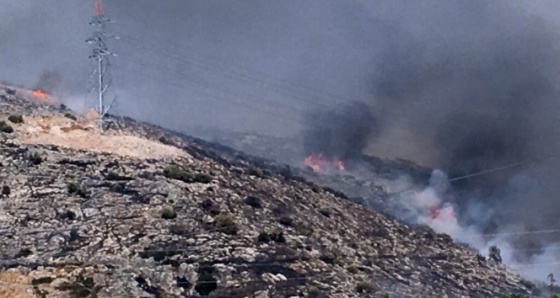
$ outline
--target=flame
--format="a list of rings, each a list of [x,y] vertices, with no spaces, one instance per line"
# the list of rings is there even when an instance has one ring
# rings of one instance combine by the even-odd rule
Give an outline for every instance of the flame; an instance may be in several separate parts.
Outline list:
[[[35,90],[32,92],[35,97],[39,99],[47,99],[49,95],[47,92],[40,90]]]
[[[345,169],[343,161],[336,158],[334,159],[329,159],[325,157],[320,153],[314,154],[309,156],[304,159],[304,164],[309,167],[315,172],[326,171],[331,171],[334,169],[341,171],[344,171]]]
[[[430,217],[429,222],[432,224],[440,223],[444,223],[448,225],[452,225],[457,224],[457,218],[454,209],[450,206],[433,206],[429,209],[430,213]]]

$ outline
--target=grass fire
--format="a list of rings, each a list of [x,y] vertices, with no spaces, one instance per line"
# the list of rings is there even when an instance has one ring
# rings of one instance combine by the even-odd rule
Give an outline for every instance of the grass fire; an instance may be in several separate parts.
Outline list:
[[[38,89],[33,91],[32,92],[33,96],[38,99],[47,99],[49,96],[49,94],[45,91]]]
[[[304,164],[315,172],[331,173],[334,171],[344,171],[345,169],[343,161],[337,158],[330,159],[325,157],[322,153],[317,153],[319,154],[314,154],[309,156],[304,159]]]

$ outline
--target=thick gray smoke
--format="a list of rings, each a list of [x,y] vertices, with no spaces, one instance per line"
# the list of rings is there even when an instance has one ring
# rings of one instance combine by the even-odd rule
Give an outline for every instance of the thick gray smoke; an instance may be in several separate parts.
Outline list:
[[[49,70],[42,73],[39,77],[38,81],[33,89],[39,89],[47,92],[52,95],[60,95],[62,80],[62,78],[58,71]]]
[[[378,126],[368,106],[360,102],[354,102],[340,109],[332,110],[325,110],[321,109],[312,111],[307,119],[305,136],[304,143],[306,155],[321,153],[327,158],[332,159],[340,159],[347,160],[356,158],[361,156],[362,152],[366,147],[370,139],[376,137]]]
[[[372,80],[374,95],[380,109],[399,110],[408,122],[408,127],[414,134],[431,140],[431,146],[425,149],[436,153],[433,164],[454,176],[459,176],[507,166],[511,167],[452,183],[457,188],[465,191],[456,197],[460,219],[471,223],[478,222],[484,232],[495,232],[505,225],[519,223],[530,229],[559,227],[559,220],[548,211],[560,207],[555,197],[560,188],[554,180],[560,177],[560,165],[549,157],[560,153],[558,138],[560,119],[557,115],[560,107],[557,70],[560,66],[557,53],[559,37],[553,25],[522,7],[509,5],[501,2],[472,1],[462,7],[453,5],[441,15],[434,15],[418,35],[417,28],[399,27],[391,37],[377,65],[377,72]],[[482,223],[477,216],[468,216],[466,211],[475,202],[492,208],[494,215],[491,220]],[[399,120],[381,114],[379,122],[397,125]],[[528,245],[521,238],[518,245]],[[535,180],[537,184],[525,182]]]
[[[559,227],[557,195],[560,166],[547,156],[558,154],[558,87],[559,5],[554,2],[527,1],[383,0],[379,1],[297,0],[194,1],[180,0],[105,0],[105,14],[116,20],[107,28],[121,38],[108,44],[118,57],[113,58],[113,80],[119,99],[116,112],[179,130],[190,131],[198,125],[291,136],[305,133],[305,150],[350,158],[365,150],[426,162],[454,177],[521,162],[519,166],[451,182],[444,195],[438,194],[437,199],[453,206],[459,228],[475,228],[479,233],[509,230],[547,230]],[[92,30],[88,24],[93,12],[93,1],[57,0],[3,0],[0,12],[0,80],[33,88],[49,70],[57,69],[60,93],[63,101],[83,101],[91,66],[87,59],[91,50],[85,42]],[[546,247],[557,240],[554,232],[516,236],[508,240],[517,251]],[[88,106],[83,103],[75,103],[68,106]]]

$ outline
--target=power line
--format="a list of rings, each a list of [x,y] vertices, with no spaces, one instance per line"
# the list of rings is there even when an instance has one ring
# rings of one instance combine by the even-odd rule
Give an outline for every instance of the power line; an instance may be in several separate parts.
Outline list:
[[[112,79],[109,71],[110,65],[109,57],[117,55],[108,50],[107,44],[107,40],[111,38],[117,38],[116,36],[107,34],[105,25],[112,20],[104,16],[101,0],[95,0],[95,14],[92,20],[89,24],[96,27],[96,29],[91,37],[86,40],[86,42],[93,45],[92,54],[88,57],[95,61],[95,67],[92,72],[90,78],[96,77],[91,83],[91,87],[88,92],[88,95],[94,88],[97,92],[97,104],[95,109],[98,115],[99,127],[100,132],[104,132],[104,118],[116,101],[116,97],[112,99],[107,104],[107,96],[112,86]]]
[[[182,84],[169,80],[165,80],[160,77],[156,77],[148,74],[138,74],[140,75],[157,81],[158,82],[169,85],[187,92],[191,92],[203,95],[208,99],[235,106],[244,106],[252,110],[259,110],[265,112],[265,113],[289,124],[297,123],[302,124],[301,120],[288,113],[284,114],[279,114],[275,108],[266,110],[262,108],[258,109],[256,108],[260,104],[257,102],[251,105],[250,103],[232,98],[217,97],[206,91],[200,91],[195,89],[189,88]],[[177,76],[190,82],[199,85],[203,85],[205,82],[185,76],[181,72],[177,72],[173,76],[170,69],[136,59],[128,57],[127,60],[134,61],[135,64],[145,68],[158,71],[177,80]],[[295,108],[284,105],[286,107],[294,109]],[[271,108],[268,104],[265,108]]]
[[[202,68],[211,69],[216,67],[207,63],[198,62],[198,63],[188,60],[184,60],[184,53],[195,53],[208,59],[216,61],[221,65],[229,65],[234,68],[230,70],[218,69],[220,73],[226,71],[232,74],[243,77],[251,81],[260,83],[259,87],[264,88],[264,86],[276,86],[276,92],[285,92],[289,89],[296,94],[303,94],[321,100],[325,98],[329,98],[335,102],[340,103],[346,103],[340,98],[347,98],[343,95],[335,95],[322,91],[308,87],[292,85],[293,83],[265,72],[249,68],[240,64],[233,63],[222,58],[214,57],[190,47],[188,49],[183,46],[169,40],[156,36],[151,37],[150,39],[158,42],[147,43],[151,46],[149,48],[146,42],[139,40],[132,36],[127,35],[126,38],[140,46],[155,52],[162,53],[163,51],[156,51],[155,47],[162,44],[172,45],[176,49],[184,50],[184,52],[173,53],[167,49],[165,51],[175,58],[180,60],[185,61],[191,65]],[[134,33],[136,30],[125,25],[119,24]],[[246,72],[251,74],[255,74],[258,76],[253,76],[239,71],[240,68]],[[276,83],[274,85],[269,81],[264,80],[265,76]],[[132,20],[140,26],[142,22]],[[312,101],[316,103],[323,104],[322,102]],[[279,82],[283,83],[283,86],[278,85]],[[290,96],[295,95],[292,92]]]
[[[258,101],[259,100],[267,101],[274,104],[278,106],[282,106],[295,112],[299,112],[295,107],[290,105],[277,102],[270,101],[265,97],[259,97],[251,96],[247,94],[242,94],[231,88],[227,88],[226,86],[222,86],[213,84],[200,79],[200,78],[185,72],[178,70],[173,70],[167,67],[152,63],[136,58],[130,57],[126,57],[126,61],[130,62],[149,69],[159,71],[176,79],[178,78],[183,79],[196,84],[209,87],[215,90],[221,90],[229,94],[233,94],[238,95],[239,98],[252,98],[257,100],[252,104],[248,107],[252,107],[256,104],[264,104]],[[222,101],[226,102],[232,101],[228,98]],[[161,82],[168,82],[168,80],[158,80]]]

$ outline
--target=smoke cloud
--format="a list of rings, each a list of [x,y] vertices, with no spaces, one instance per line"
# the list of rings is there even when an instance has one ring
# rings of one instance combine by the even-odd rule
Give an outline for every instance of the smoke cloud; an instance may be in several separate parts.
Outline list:
[[[421,211],[437,202],[441,214],[455,219],[452,225],[433,225],[459,237],[467,230],[482,234],[524,230],[549,230],[560,226],[554,210],[558,209],[560,166],[557,160],[548,158],[559,153],[558,135],[559,37],[558,4],[532,1],[424,1],[384,0],[380,1],[294,0],[199,1],[167,0],[164,5],[152,0],[105,0],[105,13],[116,21],[107,28],[121,39],[109,42],[110,49],[119,56],[112,59],[113,82],[120,99],[115,112],[178,130],[189,131],[199,125],[285,136],[304,134],[303,148],[309,153],[320,151],[329,155],[350,159],[365,151],[388,156],[422,160],[448,174],[450,178],[515,164],[522,164],[460,180],[444,178],[445,190],[432,188],[415,197]],[[56,89],[63,102],[72,107],[86,107],[85,96],[91,66],[87,59],[91,50],[85,42],[93,28],[87,25],[93,14],[93,1],[57,0],[4,0],[0,16],[0,80],[33,88],[44,85]],[[520,234],[499,242],[511,249],[511,260],[533,262],[545,253],[558,254],[548,247],[556,242],[558,233]],[[478,247],[484,250],[489,242],[485,239]]]
[[[359,157],[368,144],[368,140],[374,137],[377,133],[378,126],[368,106],[359,102],[354,102],[338,110],[327,110],[321,109],[312,111],[307,119],[307,126],[308,130],[305,134],[304,144],[307,155],[319,153],[330,159],[335,158],[341,158],[345,160],[352,159]]]

